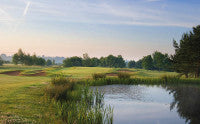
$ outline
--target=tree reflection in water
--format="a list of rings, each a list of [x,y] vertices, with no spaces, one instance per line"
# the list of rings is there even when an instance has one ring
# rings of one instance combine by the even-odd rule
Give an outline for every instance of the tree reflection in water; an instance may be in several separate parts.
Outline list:
[[[175,108],[177,108],[177,111],[182,118],[186,119],[187,124],[188,123],[195,124],[200,124],[200,86],[188,85],[171,85],[169,86],[162,86],[170,92],[168,93],[173,93],[174,99],[170,106],[170,108],[171,110]]]

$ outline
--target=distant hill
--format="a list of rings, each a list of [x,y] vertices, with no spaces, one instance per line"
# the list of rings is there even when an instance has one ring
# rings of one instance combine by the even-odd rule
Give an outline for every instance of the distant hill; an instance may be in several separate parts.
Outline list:
[[[44,58],[45,60],[49,60],[48,59],[53,61],[54,59],[55,61],[55,63],[58,64],[62,64],[64,59],[66,58],[64,57],[57,57],[59,56],[53,57],[46,56],[42,55],[44,56],[38,56]],[[1,54],[0,56],[4,61],[8,61],[11,62],[12,60],[12,56],[8,56],[5,54]]]

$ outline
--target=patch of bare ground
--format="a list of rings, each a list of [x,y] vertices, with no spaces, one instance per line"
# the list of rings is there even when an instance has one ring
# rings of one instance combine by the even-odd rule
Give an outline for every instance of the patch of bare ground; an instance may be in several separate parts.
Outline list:
[[[106,76],[117,76],[117,73],[107,73]]]
[[[3,74],[11,76],[20,76],[21,71],[7,71],[9,72],[4,72],[0,73],[1,74]]]

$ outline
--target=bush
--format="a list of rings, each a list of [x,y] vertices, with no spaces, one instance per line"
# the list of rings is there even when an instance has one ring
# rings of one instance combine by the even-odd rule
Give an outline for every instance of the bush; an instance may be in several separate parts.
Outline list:
[[[51,98],[52,98],[56,100],[64,100],[68,99],[69,95],[68,94],[75,89],[75,81],[74,81],[71,79],[69,79],[61,75],[59,75],[54,77],[53,77],[51,81],[51,84],[48,88],[47,86],[45,93],[46,91],[46,95],[47,95]]]
[[[125,72],[121,73],[123,72],[117,74],[117,75],[119,79],[128,79],[132,76],[128,73],[123,73]]]
[[[106,78],[106,74],[102,73],[95,73],[97,74],[93,74],[92,76],[94,80]]]

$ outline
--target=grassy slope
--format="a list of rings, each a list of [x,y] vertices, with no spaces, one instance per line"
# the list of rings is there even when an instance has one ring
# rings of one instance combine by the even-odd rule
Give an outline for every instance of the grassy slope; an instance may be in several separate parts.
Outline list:
[[[19,65],[7,64],[3,66],[0,66],[0,73],[12,71],[21,71],[22,74],[27,74],[31,73],[31,74],[38,70],[43,70],[44,68],[45,67],[37,66],[29,66]]]
[[[43,102],[42,101],[43,91],[42,91],[46,84],[50,79],[50,77],[37,77],[15,76],[11,76],[0,74],[0,120],[10,120],[13,122],[18,122],[16,121],[23,122],[31,122],[38,121],[38,118],[42,116],[43,115],[47,115],[49,111],[51,113],[47,104]],[[81,67],[59,68],[46,68],[35,66],[23,66],[5,65],[7,66],[0,67],[0,72],[9,71],[19,70],[30,71],[30,72],[36,70],[46,70],[46,71],[49,75],[53,74],[57,74],[61,73],[65,74],[74,78],[90,78],[93,73],[110,73],[117,72],[118,69],[109,68],[93,67]],[[175,73],[168,72],[148,71],[140,69],[131,69],[130,73],[135,77],[158,77],[165,74],[177,74]]]
[[[116,69],[112,68],[108,68],[96,67],[71,67],[67,68],[62,68],[53,70],[49,69],[49,73],[54,74],[59,74],[61,73],[73,78],[91,78],[92,74],[95,73],[109,73],[114,71]]]
[[[134,77],[143,78],[158,78],[162,76],[163,75],[177,75],[177,73],[173,72],[158,71],[154,71],[141,69],[129,69],[133,71],[133,75]]]
[[[43,93],[42,89],[43,90],[45,83],[43,82],[47,82],[49,79],[45,77],[32,77],[12,76],[0,75],[0,120],[9,120],[13,123],[20,122],[32,122],[36,120],[43,113],[44,109],[47,109],[44,104],[41,100]]]

